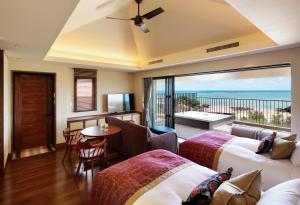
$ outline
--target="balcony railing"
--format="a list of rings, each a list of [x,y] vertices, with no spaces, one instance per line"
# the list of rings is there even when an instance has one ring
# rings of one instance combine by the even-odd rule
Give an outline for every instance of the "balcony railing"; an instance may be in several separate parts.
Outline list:
[[[272,100],[250,99],[221,98],[201,97],[196,94],[198,93],[175,93],[176,104],[175,109],[175,113],[181,112],[194,111],[225,114],[234,115],[236,120],[244,121],[249,122],[260,124],[269,125],[280,127],[291,128],[291,101],[281,100]],[[160,122],[164,120],[165,103],[165,94],[156,94],[155,101],[155,121]]]

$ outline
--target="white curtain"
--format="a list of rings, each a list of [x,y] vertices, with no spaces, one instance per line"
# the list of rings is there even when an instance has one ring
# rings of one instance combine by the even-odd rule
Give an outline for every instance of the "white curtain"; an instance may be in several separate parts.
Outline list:
[[[152,87],[153,79],[151,78],[144,78],[144,105],[143,116],[144,122],[143,122],[145,126],[150,127],[151,127],[152,124],[151,113],[152,108],[151,107]]]

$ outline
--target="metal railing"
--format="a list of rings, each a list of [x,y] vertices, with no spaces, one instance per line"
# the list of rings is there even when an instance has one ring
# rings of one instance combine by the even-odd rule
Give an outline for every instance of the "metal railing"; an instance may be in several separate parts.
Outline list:
[[[244,121],[249,122],[266,125],[270,125],[280,127],[291,128],[291,101],[283,100],[273,100],[251,99],[222,98],[202,97],[197,95],[197,93],[176,93],[175,96],[176,105],[175,106],[175,113],[191,111],[195,111],[213,113],[225,114],[234,115],[236,120]],[[165,94],[158,93],[155,97],[155,109],[154,117],[156,122],[164,122],[165,100]]]

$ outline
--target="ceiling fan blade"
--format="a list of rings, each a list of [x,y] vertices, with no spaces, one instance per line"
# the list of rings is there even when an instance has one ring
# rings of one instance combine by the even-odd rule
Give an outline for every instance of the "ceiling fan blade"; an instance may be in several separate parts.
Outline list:
[[[125,20],[123,21],[134,20],[132,18],[126,19],[120,18],[110,17],[106,17],[106,19],[119,20]]]
[[[160,7],[143,15],[142,17],[148,19],[148,20],[164,12],[164,10]]]
[[[144,22],[142,22],[139,26],[141,30],[145,33],[151,32],[150,31]]]

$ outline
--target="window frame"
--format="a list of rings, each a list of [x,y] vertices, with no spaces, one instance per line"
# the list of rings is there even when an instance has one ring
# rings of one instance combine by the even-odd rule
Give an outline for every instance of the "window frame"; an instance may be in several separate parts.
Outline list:
[[[82,112],[97,111],[97,78],[95,77],[90,77],[74,76],[74,112]],[[87,79],[92,80],[92,108],[87,110],[78,110],[77,103],[77,81],[81,79]]]

